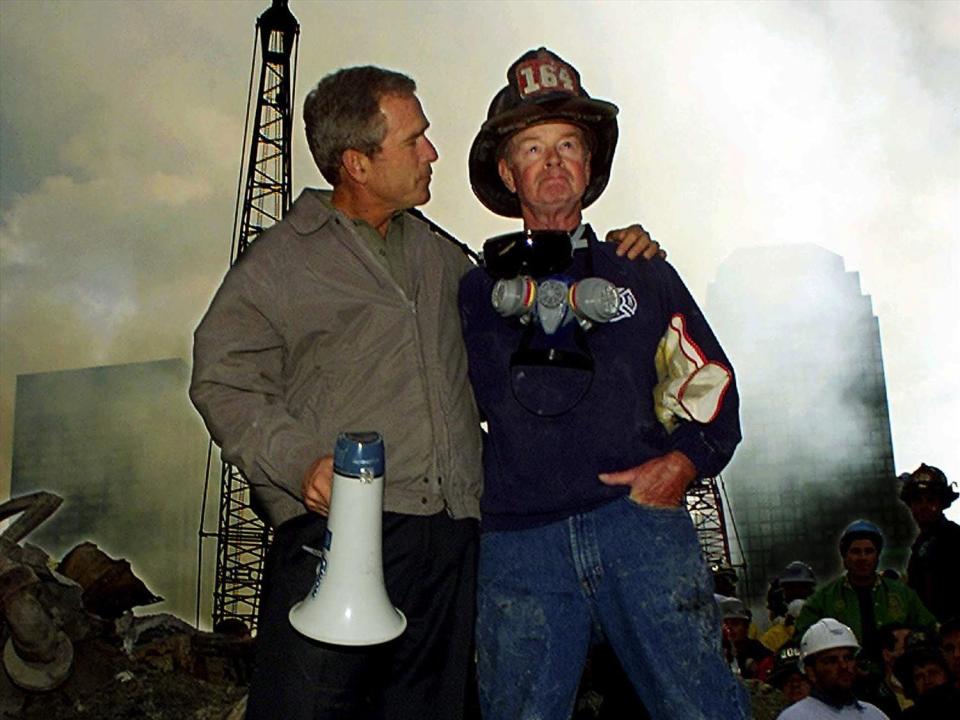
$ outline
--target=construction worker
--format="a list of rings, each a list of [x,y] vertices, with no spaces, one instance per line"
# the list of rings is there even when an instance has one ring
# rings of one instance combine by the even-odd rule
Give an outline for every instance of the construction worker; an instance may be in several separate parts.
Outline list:
[[[907,584],[915,590],[925,604],[941,623],[960,614],[960,574],[957,570],[960,553],[960,525],[947,519],[943,513],[960,494],[948,484],[946,475],[936,467],[922,464],[914,471],[899,476],[903,483],[900,498],[909,508],[920,531],[912,546],[907,569]]]
[[[784,602],[788,604],[794,600],[799,599],[805,600],[813,593],[816,585],[816,578],[812,569],[807,563],[797,560],[789,563],[779,578],[779,582],[784,594]]]
[[[717,598],[722,622],[723,639],[729,644],[739,674],[745,678],[765,680],[774,663],[773,653],[758,640],[748,637],[752,614],[742,601],[735,597],[721,597]]]
[[[938,637],[940,650],[952,674],[954,686],[960,689],[960,616],[944,622],[939,629]]]
[[[882,676],[872,675],[861,678],[861,682],[857,687],[858,696],[871,702],[881,709],[893,720],[899,720],[906,709],[913,705],[913,701],[907,697],[902,684],[896,674],[895,670],[896,662],[902,657],[911,641],[912,629],[907,625],[900,623],[892,623],[877,628],[881,646]]]
[[[950,670],[938,648],[922,644],[916,647],[909,648],[896,662],[895,671],[903,686],[905,692],[914,704],[903,713],[903,720],[945,720],[956,716],[960,707],[960,690],[953,686]]]
[[[799,665],[800,654],[799,647],[791,644],[784,647],[778,652],[772,669],[767,679],[767,683],[780,690],[790,705],[807,697],[810,693],[812,687],[805,673]]]
[[[710,570],[713,577],[714,587],[714,593],[728,597],[737,597],[737,585],[739,578],[735,569],[725,561],[721,561],[711,565]]]
[[[853,689],[857,671],[856,655],[861,647],[851,629],[834,618],[824,618],[815,622],[803,635],[800,644],[800,664],[812,687],[810,695],[789,707],[779,715],[778,720],[825,720],[830,719],[889,720],[888,716],[872,704],[860,701],[855,697]]]
[[[769,649],[776,654],[794,635],[795,623],[804,602],[814,591],[816,583],[815,575],[811,567],[798,559],[789,563],[779,577],[775,578],[768,593],[768,605],[771,615],[772,624],[758,639]]]
[[[819,588],[806,600],[796,623],[796,632],[802,635],[819,619],[827,617],[837,618],[852,629],[864,649],[861,666],[879,675],[881,654],[880,643],[877,630],[880,626],[896,622],[918,629],[933,630],[936,620],[914,591],[903,583],[880,575],[877,570],[884,542],[883,535],[879,527],[870,521],[860,519],[851,523],[844,529],[839,542],[839,550],[845,570],[842,575]]]

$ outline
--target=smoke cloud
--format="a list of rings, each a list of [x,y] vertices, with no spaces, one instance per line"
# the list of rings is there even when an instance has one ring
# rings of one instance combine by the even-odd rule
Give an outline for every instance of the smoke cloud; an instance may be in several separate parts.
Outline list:
[[[841,256],[874,302],[883,342],[897,472],[929,461],[960,480],[960,452],[950,429],[960,425],[958,384],[947,360],[960,352],[956,317],[960,214],[957,203],[960,145],[955,110],[960,104],[960,12],[956,3],[657,3],[503,2],[418,3],[396,2],[310,3],[291,0],[302,27],[296,104],[321,76],[337,67],[368,62],[402,70],[416,78],[440,155],[427,214],[474,246],[515,224],[491,216],[469,192],[466,152],[510,63],[525,50],[546,44],[577,67],[589,92],[619,104],[621,137],[610,186],[586,215],[601,231],[639,219],[663,245],[700,300],[722,261],[738,247],[813,242]],[[0,35],[0,497],[8,486],[16,374],[189,355],[190,335],[227,266],[255,20],[269,2],[58,2],[6,0]],[[294,153],[295,187],[322,184],[300,139]]]

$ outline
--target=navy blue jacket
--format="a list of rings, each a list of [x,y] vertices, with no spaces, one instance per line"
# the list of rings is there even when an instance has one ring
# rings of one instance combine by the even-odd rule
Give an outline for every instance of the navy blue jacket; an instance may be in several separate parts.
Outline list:
[[[727,464],[741,438],[736,385],[731,382],[718,413],[709,424],[684,422],[669,435],[654,414],[653,390],[658,381],[654,353],[672,315],[683,314],[688,332],[708,359],[731,366],[697,305],[672,266],[662,259],[632,262],[616,256],[613,244],[592,242],[591,248],[575,251],[573,267],[565,273],[575,279],[590,275],[606,278],[618,287],[630,289],[637,302],[633,314],[606,324],[597,324],[585,334],[594,363],[593,379],[586,394],[574,408],[553,418],[536,415],[519,403],[512,388],[510,358],[521,344],[524,328],[515,318],[503,319],[491,306],[491,291],[495,282],[482,267],[470,271],[461,282],[459,300],[471,382],[482,415],[488,424],[483,453],[484,485],[481,506],[483,530],[502,530],[532,527],[590,510],[627,493],[630,488],[605,486],[597,477],[599,473],[625,470],[676,449],[692,460],[700,477],[714,476]],[[572,389],[581,374],[567,369],[531,368],[541,378],[552,373],[560,390]],[[530,345],[539,346],[553,344],[537,325]],[[564,349],[577,349],[572,338],[566,337]]]

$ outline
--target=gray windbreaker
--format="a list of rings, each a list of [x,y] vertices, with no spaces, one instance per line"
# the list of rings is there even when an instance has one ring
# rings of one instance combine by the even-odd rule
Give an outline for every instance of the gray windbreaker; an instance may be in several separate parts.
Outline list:
[[[479,419],[469,383],[457,305],[458,283],[471,265],[463,253],[416,218],[404,213],[404,257],[412,290],[409,299],[375,258],[350,221],[326,206],[317,190],[304,190],[280,223],[264,232],[231,268],[195,333],[193,374],[190,395],[226,460],[239,467],[251,484],[254,508],[272,527],[305,512],[300,487],[303,474],[315,459],[332,452],[339,431],[374,430],[383,434],[386,453],[385,511],[426,516],[445,509],[454,517],[478,517],[481,474]]]

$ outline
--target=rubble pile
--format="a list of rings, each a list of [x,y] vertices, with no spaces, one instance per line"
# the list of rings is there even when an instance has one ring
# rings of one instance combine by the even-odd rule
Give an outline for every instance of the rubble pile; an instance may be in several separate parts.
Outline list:
[[[35,493],[0,504],[0,520],[20,515],[0,536],[0,666],[0,720],[67,720],[125,718],[153,720],[231,720],[242,718],[250,669],[252,640],[244,628],[232,628],[233,632],[203,632],[169,614],[135,616],[132,609],[161,601],[133,573],[128,562],[111,558],[91,542],[80,543],[58,563],[39,547],[19,541],[57,509],[61,499],[49,493]]]

